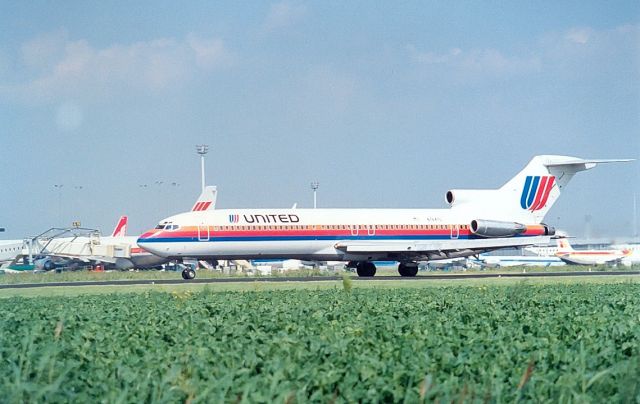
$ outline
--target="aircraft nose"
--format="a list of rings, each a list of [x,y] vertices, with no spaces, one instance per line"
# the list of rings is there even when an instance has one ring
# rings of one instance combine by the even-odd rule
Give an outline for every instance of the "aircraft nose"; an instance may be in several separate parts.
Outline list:
[[[164,252],[160,250],[160,246],[154,242],[160,232],[153,230],[147,232],[143,234],[137,239],[137,243],[140,247],[149,252],[155,255],[162,256],[167,255],[162,253]]]
[[[140,236],[139,237],[137,240],[138,243],[143,242],[148,242],[151,237],[155,236],[156,232],[152,230],[146,232]]]

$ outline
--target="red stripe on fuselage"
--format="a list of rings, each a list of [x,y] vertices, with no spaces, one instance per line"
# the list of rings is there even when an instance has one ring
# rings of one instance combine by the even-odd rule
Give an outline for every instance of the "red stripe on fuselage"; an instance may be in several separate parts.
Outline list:
[[[220,237],[294,237],[298,236],[302,237],[317,236],[321,237],[326,236],[340,237],[363,236],[451,236],[451,229],[375,229],[359,228],[358,231],[347,229],[313,229],[315,228],[282,230],[283,229],[265,230],[216,230],[203,228],[199,230],[195,227],[189,229],[169,231],[163,231],[156,233],[152,233],[153,237],[164,238],[195,238],[209,235],[210,238]],[[461,229],[453,232],[454,236],[470,236],[469,229]],[[537,232],[534,234],[543,234],[544,230]],[[150,237],[146,234],[142,238]]]

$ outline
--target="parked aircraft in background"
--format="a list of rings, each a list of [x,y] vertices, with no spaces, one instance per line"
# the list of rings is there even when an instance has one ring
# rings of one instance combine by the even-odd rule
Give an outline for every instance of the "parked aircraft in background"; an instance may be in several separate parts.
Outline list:
[[[28,247],[25,242],[25,240],[9,240],[5,241],[0,241],[0,263],[9,263],[13,262],[19,257],[28,256]],[[50,256],[45,255],[34,258],[34,269],[44,269],[49,270],[53,269],[57,266],[68,262],[67,258],[61,258],[56,261]],[[122,216],[119,220],[111,236],[112,237],[122,237],[126,235],[127,220],[127,216]],[[58,238],[53,244],[64,243],[77,238]],[[29,267],[27,264],[25,268]]]
[[[626,266],[640,265],[640,244],[620,244],[611,246],[612,249],[621,250],[628,250],[629,252],[628,256],[623,257],[621,263]]]
[[[636,245],[629,245],[624,248],[626,248],[630,250],[630,254],[626,256],[622,259],[622,264],[626,266],[639,265],[640,265],[640,245],[634,244]]]
[[[33,264],[35,269],[49,271],[57,268],[66,267],[93,266],[100,265],[105,268],[110,268],[124,270],[135,268],[145,269],[157,267],[169,261],[169,259],[152,254],[137,245],[138,236],[126,236],[128,221],[127,216],[121,216],[111,236],[101,237],[97,232],[85,231],[81,235],[76,231],[84,229],[51,229],[55,232],[44,237],[36,237],[33,242],[34,254]],[[217,190],[215,186],[207,186],[191,209],[195,212],[202,212],[214,209],[217,197]],[[29,253],[21,250],[19,253],[14,255],[11,259],[15,259],[17,254],[25,257]],[[24,241],[20,240],[21,247]]]
[[[230,209],[179,214],[165,219],[138,239],[138,245],[157,255],[174,259],[186,257],[212,259],[295,259],[315,261],[339,260],[353,262],[359,276],[374,276],[376,272],[374,261],[392,260],[399,262],[398,270],[401,276],[416,276],[418,269],[418,262],[469,256],[505,247],[547,244],[555,230],[541,221],[575,173],[603,163],[631,160],[587,160],[574,157],[546,155],[534,157],[524,169],[498,190],[451,190],[446,193],[446,201],[451,205],[448,209]],[[195,277],[195,270],[185,270],[182,275],[186,280]]]
[[[556,256],[566,263],[576,265],[613,265],[621,263],[623,259],[631,255],[631,251],[627,249],[620,250],[616,249],[602,250],[574,250],[566,238],[559,238],[557,241],[558,249],[556,253]]]
[[[0,264],[13,261],[18,255],[22,253],[24,241],[22,240],[0,240]]]
[[[523,255],[494,255],[482,254],[477,258],[479,259],[469,258],[475,263],[479,264],[480,266],[494,268],[516,266],[533,266],[538,267],[561,266],[566,264],[559,258],[555,256]]]
[[[126,236],[126,232],[128,223],[128,217],[124,215],[122,216],[121,216],[114,230],[111,235],[111,237],[122,237]]]

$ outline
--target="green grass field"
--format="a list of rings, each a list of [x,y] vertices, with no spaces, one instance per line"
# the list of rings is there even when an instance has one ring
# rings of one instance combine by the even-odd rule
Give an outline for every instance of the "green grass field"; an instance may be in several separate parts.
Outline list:
[[[137,279],[181,279],[180,272],[168,271],[145,270],[147,271],[110,271],[106,272],[80,271],[35,273],[26,271],[21,273],[10,273],[0,274],[0,284],[38,283],[59,282],[120,280]],[[520,273],[524,271],[529,272],[565,272],[588,271],[606,272],[612,270],[621,271],[639,271],[640,267],[624,267],[614,268],[603,266],[592,267],[578,266],[564,266],[562,267],[517,267],[482,270],[472,269],[464,272],[468,273]],[[197,278],[216,278],[261,277],[259,278],[302,276],[323,277],[341,275],[341,271],[337,272],[316,270],[301,270],[282,272],[275,272],[268,276],[253,275],[241,272],[225,274],[219,271],[199,270],[197,274]],[[384,266],[379,268],[376,277],[393,276],[399,276],[395,266]],[[453,273],[464,273],[461,271],[421,271],[418,276],[429,276]]]
[[[166,402],[309,402],[401,401],[512,402],[520,400],[558,402],[638,402],[640,393],[640,283],[633,278],[597,279],[456,281],[336,281],[307,284],[258,283],[211,285],[180,284],[168,293],[156,285],[104,294],[92,294],[103,288],[89,287],[76,296],[9,297],[0,300],[0,402],[137,402],[141,401]]]

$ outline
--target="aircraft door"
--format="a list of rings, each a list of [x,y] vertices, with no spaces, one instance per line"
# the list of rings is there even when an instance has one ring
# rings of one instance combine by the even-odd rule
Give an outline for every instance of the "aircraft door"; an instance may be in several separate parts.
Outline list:
[[[198,227],[198,240],[201,241],[209,241],[210,237],[210,232],[209,228],[210,227],[205,224],[200,224]]]
[[[354,225],[350,225],[351,233],[352,236],[357,236],[359,233],[359,225],[355,224]]]
[[[376,231],[375,226],[376,225],[366,225],[367,231],[368,236],[374,236]]]
[[[458,225],[456,224],[452,225],[450,225],[450,235],[451,239],[458,239],[459,237],[460,230]]]

